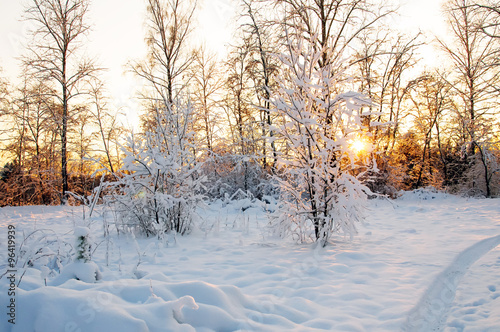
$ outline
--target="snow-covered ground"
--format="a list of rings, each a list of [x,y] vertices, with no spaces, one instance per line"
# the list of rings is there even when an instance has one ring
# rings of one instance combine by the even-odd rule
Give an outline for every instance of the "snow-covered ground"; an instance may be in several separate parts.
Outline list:
[[[8,268],[7,234],[9,225],[15,226],[17,248],[29,249],[15,268],[16,284],[23,276],[14,296],[9,296],[9,273],[0,278],[0,331],[204,331],[500,331],[500,199],[469,199],[429,192],[405,193],[399,200],[371,200],[366,225],[359,225],[359,235],[352,240],[338,236],[326,249],[309,244],[298,244],[271,236],[267,228],[266,203],[242,201],[227,204],[217,202],[199,210],[198,228],[188,237],[136,238],[129,234],[117,234],[110,214],[93,216],[91,225],[82,224],[81,207],[9,207],[0,209],[0,275]],[[102,279],[94,283],[72,278],[82,270],[70,262],[68,251],[74,243],[74,226],[90,226],[94,242],[92,259],[97,265]],[[52,272],[46,266],[57,268],[51,257],[59,249],[64,266],[61,274]],[[8,322],[8,305],[13,297],[15,301],[15,325]],[[110,224],[110,237],[104,237],[103,226],[105,222]],[[22,267],[27,258],[32,260],[32,268]]]

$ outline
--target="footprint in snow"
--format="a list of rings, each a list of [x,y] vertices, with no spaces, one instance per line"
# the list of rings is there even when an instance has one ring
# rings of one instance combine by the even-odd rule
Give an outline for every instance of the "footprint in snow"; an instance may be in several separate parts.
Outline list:
[[[488,288],[491,293],[492,293],[490,297],[494,300],[495,300],[500,297],[500,292],[496,292],[497,289],[495,285],[489,285]]]

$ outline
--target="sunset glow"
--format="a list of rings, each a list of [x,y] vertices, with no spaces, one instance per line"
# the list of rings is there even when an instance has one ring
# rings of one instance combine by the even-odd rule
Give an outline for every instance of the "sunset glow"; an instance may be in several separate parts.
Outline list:
[[[368,143],[361,139],[356,139],[350,145],[352,150],[357,154],[359,154],[367,151],[368,147]]]

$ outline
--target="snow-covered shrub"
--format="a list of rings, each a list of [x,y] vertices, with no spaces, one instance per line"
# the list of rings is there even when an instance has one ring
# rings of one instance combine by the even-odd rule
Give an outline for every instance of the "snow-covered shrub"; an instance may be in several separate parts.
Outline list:
[[[357,92],[338,93],[339,73],[333,70],[331,65],[320,66],[319,61],[324,53],[299,38],[287,43],[287,53],[279,56],[283,70],[278,91],[273,97],[274,112],[280,125],[276,127],[277,146],[281,146],[283,150],[279,160],[279,176],[275,178],[281,187],[282,202],[273,223],[282,236],[293,236],[299,241],[317,240],[325,243],[332,234],[340,233],[352,236],[356,233],[356,222],[363,218],[363,202],[371,192],[360,180],[373,163],[368,160],[369,153],[356,153],[352,145],[358,140],[365,138],[369,134],[363,123],[363,118],[370,114],[363,108],[371,102]]]
[[[60,239],[58,235],[53,230],[37,229],[27,234],[23,234],[22,241],[20,242],[17,259],[15,263],[16,269],[21,270],[18,284],[22,281],[24,274],[28,268],[33,268],[41,271],[44,278],[55,276],[60,272],[63,266],[71,261],[71,256],[73,252],[72,244],[66,242]]]
[[[240,156],[227,153],[219,156],[214,155],[212,159],[204,163],[203,172],[207,178],[206,186],[207,190],[206,194],[211,200],[219,199],[223,199],[227,196],[231,197],[240,190],[258,198],[263,196],[272,194],[274,189],[269,180],[269,178],[263,167],[255,160],[258,158],[250,158],[246,156]]]
[[[108,183],[108,203],[112,203],[117,211],[124,227],[137,230],[148,236],[173,231],[183,235],[191,229],[194,207],[201,198],[200,193],[204,179],[199,173],[201,164],[195,162],[195,157],[192,146],[193,135],[189,128],[193,110],[190,103],[176,99],[172,105],[155,108],[152,123],[143,135],[133,135],[127,138],[126,144],[123,148],[123,164],[117,181]]]

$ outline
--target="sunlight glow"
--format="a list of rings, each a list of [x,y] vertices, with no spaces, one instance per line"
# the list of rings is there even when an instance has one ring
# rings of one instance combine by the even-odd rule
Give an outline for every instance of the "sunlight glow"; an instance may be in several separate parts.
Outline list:
[[[351,147],[354,152],[358,154],[367,151],[367,150],[368,147],[366,142],[360,139],[356,139],[351,143]]]

